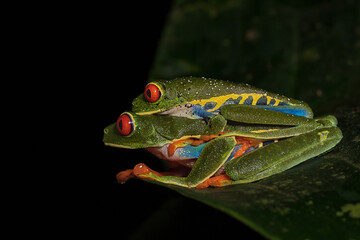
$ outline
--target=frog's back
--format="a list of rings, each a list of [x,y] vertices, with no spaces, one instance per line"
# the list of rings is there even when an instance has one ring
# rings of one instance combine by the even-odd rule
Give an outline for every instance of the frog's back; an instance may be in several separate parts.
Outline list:
[[[272,110],[277,110],[287,112],[296,115],[312,118],[313,114],[311,109],[306,103],[277,94],[271,93],[264,90],[253,87],[247,84],[206,78],[184,77],[186,78],[176,78],[178,79],[164,81],[165,85],[170,88],[176,89],[179,96],[187,100],[187,102],[193,105],[198,105],[205,110],[213,109],[211,111],[218,111],[223,105],[230,104],[245,104]]]

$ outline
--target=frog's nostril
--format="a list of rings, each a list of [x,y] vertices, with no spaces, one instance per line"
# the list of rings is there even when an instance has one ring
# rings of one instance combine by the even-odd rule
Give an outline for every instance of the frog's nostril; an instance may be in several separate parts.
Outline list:
[[[104,134],[108,134],[109,132],[109,131],[106,127],[104,130]]]

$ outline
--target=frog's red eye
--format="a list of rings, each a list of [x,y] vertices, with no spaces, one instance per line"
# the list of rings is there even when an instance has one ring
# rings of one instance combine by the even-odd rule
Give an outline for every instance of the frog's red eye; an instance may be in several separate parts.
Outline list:
[[[134,122],[132,116],[128,113],[124,113],[122,114],[121,114],[117,121],[116,126],[121,135],[127,136],[133,132],[135,127]]]
[[[160,88],[156,85],[152,83],[149,83],[145,88],[144,95],[147,100],[147,101],[152,103],[158,101],[161,97],[161,92]]]

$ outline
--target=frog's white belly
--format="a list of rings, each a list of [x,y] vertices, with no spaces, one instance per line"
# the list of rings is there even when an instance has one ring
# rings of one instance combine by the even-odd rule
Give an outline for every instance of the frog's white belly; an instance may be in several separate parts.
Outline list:
[[[173,155],[169,156],[168,151],[169,144],[167,144],[161,147],[154,147],[146,148],[146,149],[157,157],[161,159],[172,161],[181,161],[193,159],[197,159],[199,157],[200,153],[207,143],[206,143],[196,146],[188,145],[184,147],[178,148],[175,151]]]
[[[188,145],[184,147],[180,147],[176,149],[173,155],[169,156],[168,152],[168,148],[170,144],[167,144],[161,147],[154,147],[146,148],[146,149],[157,157],[161,159],[172,161],[176,161],[184,165],[189,165],[184,162],[188,162],[185,160],[193,160],[198,158],[201,152],[208,142],[196,146]],[[245,151],[245,153],[249,152],[259,147],[262,147],[271,143],[276,142],[278,141],[276,140],[272,140],[261,143],[259,146],[255,147],[251,147]],[[240,144],[235,146],[232,152],[226,162],[227,162],[233,159],[235,154],[239,149],[242,145]],[[195,161],[188,161],[192,163]]]

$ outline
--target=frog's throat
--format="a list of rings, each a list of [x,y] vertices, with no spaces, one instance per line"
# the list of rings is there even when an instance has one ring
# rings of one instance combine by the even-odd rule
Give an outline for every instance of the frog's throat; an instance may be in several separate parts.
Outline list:
[[[190,136],[184,136],[178,139],[171,140],[165,141],[166,142],[162,145],[156,145],[147,147],[143,147],[144,148],[150,148],[155,147],[153,148],[160,147],[164,147],[166,144],[166,146],[173,142],[188,139],[200,139],[201,135],[194,135]],[[118,148],[133,149],[138,149],[142,147],[140,147],[135,147],[127,145],[117,144],[113,143],[109,143],[105,142],[105,146],[109,146]],[[164,138],[166,138],[159,133],[158,134]]]
[[[110,143],[104,143],[106,147],[107,146],[115,147],[120,148],[131,149],[135,149],[137,148],[125,145],[116,144]]]

